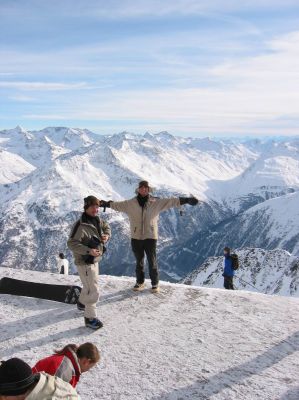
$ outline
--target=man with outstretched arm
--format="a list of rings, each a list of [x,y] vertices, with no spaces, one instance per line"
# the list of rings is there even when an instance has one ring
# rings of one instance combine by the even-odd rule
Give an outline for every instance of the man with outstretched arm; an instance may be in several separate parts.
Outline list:
[[[193,206],[197,204],[198,200],[194,197],[186,198],[166,198],[162,199],[151,196],[152,189],[147,181],[140,181],[136,191],[136,195],[133,199],[118,202],[110,201],[101,201],[101,206],[105,208],[108,207],[116,211],[122,212],[128,215],[130,223],[131,239],[131,245],[136,261],[136,283],[133,289],[135,291],[141,291],[145,287],[144,282],[145,278],[144,269],[144,259],[146,254],[149,267],[149,271],[152,287],[154,293],[159,291],[159,272],[157,262],[156,250],[158,235],[158,221],[160,213],[168,209],[175,207],[179,207],[184,204],[189,204]]]
[[[83,286],[77,306],[79,310],[84,311],[85,325],[92,329],[98,329],[104,325],[97,317],[96,305],[99,295],[99,289],[98,278],[99,268],[98,264],[105,250],[105,244],[111,236],[111,230],[109,224],[98,217],[98,212],[100,204],[100,200],[93,196],[89,196],[84,199],[84,211],[80,219],[74,224],[67,244],[69,248],[73,253],[75,259],[75,263]]]

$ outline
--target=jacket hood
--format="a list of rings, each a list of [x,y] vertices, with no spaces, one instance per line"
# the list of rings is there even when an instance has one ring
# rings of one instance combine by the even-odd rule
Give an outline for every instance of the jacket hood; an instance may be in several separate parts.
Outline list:
[[[48,400],[53,399],[51,400],[65,399],[72,400],[79,399],[78,395],[75,389],[68,383],[57,377],[41,372],[40,374],[40,378],[37,384],[32,391],[26,398],[26,400]]]

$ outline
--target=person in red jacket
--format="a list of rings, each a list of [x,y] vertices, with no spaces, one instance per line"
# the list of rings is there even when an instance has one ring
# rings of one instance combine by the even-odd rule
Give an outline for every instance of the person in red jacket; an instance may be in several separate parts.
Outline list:
[[[56,350],[54,354],[39,361],[36,364],[32,369],[33,373],[41,372],[45,372],[51,375],[56,376],[69,383],[74,387],[76,387],[82,373],[86,372],[96,365],[100,359],[100,353],[97,347],[91,343],[85,343],[79,346],[70,343],[60,350]]]

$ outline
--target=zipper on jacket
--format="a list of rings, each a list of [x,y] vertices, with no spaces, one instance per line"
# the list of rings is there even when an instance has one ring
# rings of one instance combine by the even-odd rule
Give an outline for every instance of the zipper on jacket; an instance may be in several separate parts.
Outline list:
[[[142,239],[144,236],[144,206],[142,209],[142,231],[141,229],[142,233]]]

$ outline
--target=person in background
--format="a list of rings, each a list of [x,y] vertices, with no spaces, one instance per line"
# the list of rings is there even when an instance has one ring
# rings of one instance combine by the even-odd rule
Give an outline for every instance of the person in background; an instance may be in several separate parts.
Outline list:
[[[93,196],[89,196],[84,199],[84,211],[79,219],[72,228],[70,236],[67,244],[69,248],[73,253],[75,259],[75,263],[83,286],[77,305],[78,310],[84,311],[85,326],[94,330],[102,328],[103,324],[97,317],[97,311],[96,306],[99,296],[99,285],[98,281],[99,267],[99,262],[105,250],[105,244],[111,236],[111,230],[109,224],[97,216],[100,204],[100,200]]]
[[[234,290],[233,279],[235,272],[233,268],[233,261],[230,254],[231,251],[229,247],[225,247],[224,250],[224,271],[222,275],[224,278],[224,288],[230,290]]]
[[[57,265],[59,273],[60,274],[68,275],[69,271],[69,263],[67,259],[65,258],[64,253],[59,253],[58,265]]]
[[[75,389],[70,384],[55,376],[52,376],[46,373],[33,373],[30,366],[25,362],[18,358],[12,358],[0,363],[0,400],[41,400],[58,399],[75,400],[79,398]]]
[[[69,383],[74,387],[76,387],[82,373],[87,372],[99,362],[100,358],[100,353],[97,347],[91,343],[85,343],[79,346],[72,344],[68,344],[62,349],[54,351],[54,354],[39,361],[36,364],[32,369],[33,373],[44,372],[58,377]]]
[[[101,206],[105,208],[108,207],[116,211],[122,212],[128,215],[130,223],[131,237],[131,245],[136,261],[136,283],[132,290],[137,291],[142,291],[145,287],[144,259],[146,254],[149,267],[149,272],[152,288],[152,292],[155,293],[159,291],[159,274],[156,251],[158,235],[158,224],[159,214],[164,211],[174,207],[179,207],[184,204],[194,205],[198,204],[198,200],[193,197],[185,198],[181,197],[177,198],[159,198],[151,196],[152,189],[147,181],[140,181],[136,191],[136,196],[131,199],[119,202],[109,201],[101,201]]]

